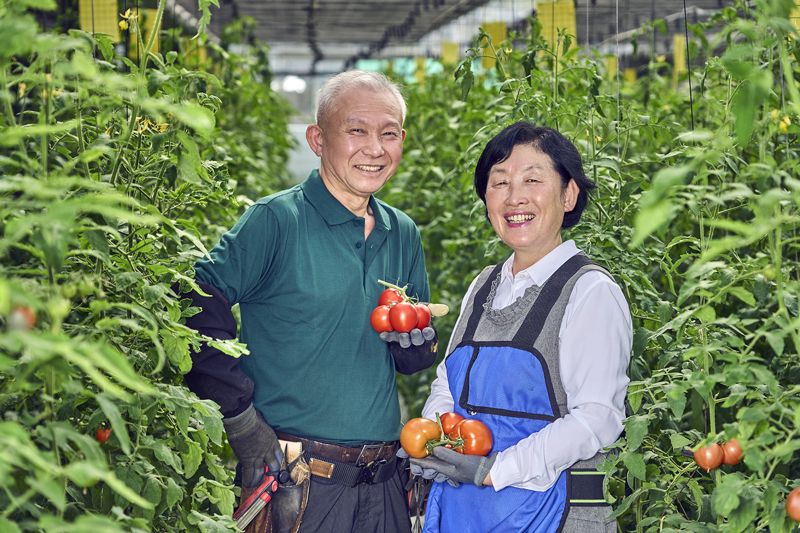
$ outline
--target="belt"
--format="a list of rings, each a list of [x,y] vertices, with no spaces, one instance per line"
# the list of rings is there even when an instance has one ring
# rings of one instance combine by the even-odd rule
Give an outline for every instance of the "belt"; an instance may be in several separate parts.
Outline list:
[[[597,506],[610,505],[603,494],[603,487],[604,473],[598,471],[593,469],[578,469],[574,468],[568,470],[569,480],[569,487],[570,505],[575,506]]]
[[[303,447],[303,453],[309,465],[312,475],[328,479],[335,483],[352,487],[363,483],[372,484],[385,482],[393,476],[396,471],[396,453],[399,448],[398,441],[385,442],[351,447],[317,441],[280,432],[277,432],[278,439],[301,443]]]

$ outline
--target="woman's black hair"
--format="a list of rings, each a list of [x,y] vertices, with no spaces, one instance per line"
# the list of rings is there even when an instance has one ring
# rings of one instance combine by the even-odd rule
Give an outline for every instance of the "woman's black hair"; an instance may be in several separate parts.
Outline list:
[[[474,185],[479,198],[486,204],[486,190],[490,171],[493,166],[506,160],[517,145],[529,145],[550,157],[556,170],[561,177],[562,187],[566,187],[572,178],[580,189],[574,209],[564,214],[562,228],[568,228],[577,224],[588,202],[589,193],[597,186],[584,174],[580,155],[573,143],[557,131],[551,128],[535,126],[528,122],[520,121],[505,128],[487,143],[477,163],[474,175]]]

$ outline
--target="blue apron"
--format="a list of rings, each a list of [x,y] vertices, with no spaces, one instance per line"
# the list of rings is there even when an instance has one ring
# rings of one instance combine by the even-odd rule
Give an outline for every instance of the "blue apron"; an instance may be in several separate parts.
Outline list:
[[[561,417],[545,358],[533,347],[552,308],[568,280],[582,267],[593,263],[579,253],[563,264],[546,282],[523,323],[511,341],[473,341],[474,335],[493,281],[499,274],[503,264],[497,265],[475,296],[472,311],[460,344],[447,356],[446,366],[451,394],[455,401],[454,411],[468,418],[478,419],[489,427],[493,435],[493,447],[490,453],[501,452],[540,430]],[[562,528],[569,509],[570,478],[566,469],[548,490],[538,491],[509,487],[496,491],[491,487],[480,487],[470,484],[453,487],[446,483],[434,483],[428,496],[424,532],[492,533],[555,532]]]

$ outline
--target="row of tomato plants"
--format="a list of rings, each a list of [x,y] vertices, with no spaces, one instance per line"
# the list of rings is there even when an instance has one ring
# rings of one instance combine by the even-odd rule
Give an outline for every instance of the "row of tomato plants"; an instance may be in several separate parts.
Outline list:
[[[249,53],[234,53],[224,44],[209,49],[218,60],[203,69],[196,68],[197,56],[170,40],[178,30],[162,33],[161,53],[152,53],[153,41],[142,37],[136,12],[126,12],[122,21],[142,52],[135,60],[127,58],[109,37],[75,30],[43,32],[36,20],[50,16],[57,6],[54,0],[24,0],[0,3],[0,339],[0,531],[230,531],[234,499],[230,451],[225,442],[220,414],[212,403],[198,399],[183,386],[182,374],[191,367],[190,349],[202,340],[182,323],[194,311],[172,291],[173,284],[193,285],[191,267],[253,198],[279,188],[286,183],[286,161],[293,142],[287,131],[291,107],[270,89],[266,50],[255,46]],[[230,341],[217,346],[236,357],[246,352],[246,347]],[[155,26],[162,24],[167,1],[159,0]],[[207,12],[210,2],[200,0],[200,8]],[[190,45],[202,45],[202,33]]]
[[[502,260],[509,253],[496,238],[472,189],[472,170],[485,142],[510,122],[523,119],[556,128],[572,139],[583,153],[586,170],[599,186],[582,223],[565,234],[597,261],[607,266],[625,291],[635,322],[625,434],[614,446],[614,458],[605,464],[607,490],[623,531],[788,531],[797,525],[787,514],[787,495],[800,484],[800,390],[798,280],[800,181],[799,114],[800,47],[797,30],[788,19],[795,4],[790,0],[763,0],[723,8],[706,24],[690,26],[691,81],[685,73],[677,90],[673,87],[672,67],[665,57],[651,56],[632,85],[605,70],[605,59],[575,46],[562,34],[555,48],[541,40],[534,20],[530,35],[512,35],[507,42],[493,43],[482,33],[456,71],[427,76],[423,85],[409,88],[408,146],[398,175],[387,185],[386,199],[407,210],[421,226],[434,299],[457,307],[470,280],[486,264]],[[743,448],[742,462],[706,471],[692,457],[697,449],[734,440]],[[400,385],[414,415],[419,412],[434,373],[403,377]],[[473,67],[483,54],[499,58],[491,72],[480,72]],[[452,325],[453,316],[435,321],[444,339]],[[660,27],[656,23],[636,38],[643,40]]]

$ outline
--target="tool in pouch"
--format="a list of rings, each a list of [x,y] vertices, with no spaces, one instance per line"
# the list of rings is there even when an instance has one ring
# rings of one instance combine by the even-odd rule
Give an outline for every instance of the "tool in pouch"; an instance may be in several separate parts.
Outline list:
[[[264,480],[252,494],[239,507],[233,514],[233,518],[241,530],[244,530],[253,520],[266,506],[271,500],[278,488],[279,484],[279,479],[282,481],[288,481],[289,475],[287,471],[281,470],[277,473],[269,471],[268,467],[265,467],[265,476]]]
[[[233,515],[239,529],[243,531],[254,521],[272,500],[272,517],[269,521],[273,522],[273,527],[266,530],[281,533],[295,533],[298,529],[307,502],[310,477],[309,469],[302,456],[302,448],[300,443],[290,442],[279,440],[280,445],[284,447],[284,460],[279,472],[271,472],[265,467],[265,479],[259,486],[239,507]],[[280,488],[280,494],[273,502],[273,498]]]

